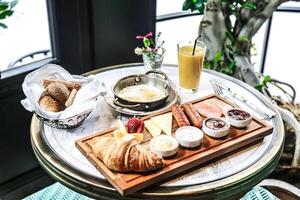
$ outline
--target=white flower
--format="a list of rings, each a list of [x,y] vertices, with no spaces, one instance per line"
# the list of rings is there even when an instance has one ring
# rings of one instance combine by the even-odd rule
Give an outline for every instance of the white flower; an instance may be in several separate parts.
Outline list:
[[[153,50],[149,47],[147,47],[146,51],[151,52]]]
[[[137,47],[136,46],[135,51],[134,49],[135,54],[140,55],[142,55],[143,50],[141,48]]]

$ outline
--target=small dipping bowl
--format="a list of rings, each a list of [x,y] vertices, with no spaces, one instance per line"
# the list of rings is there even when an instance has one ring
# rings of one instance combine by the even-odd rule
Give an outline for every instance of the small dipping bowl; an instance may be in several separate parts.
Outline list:
[[[150,149],[152,152],[162,156],[163,157],[169,157],[174,155],[177,153],[179,145],[177,141],[174,137],[167,135],[160,135],[151,139],[150,144]]]
[[[204,133],[211,137],[216,138],[220,138],[225,136],[228,135],[230,128],[230,124],[223,119],[221,118],[211,117],[207,117],[203,122],[203,124],[202,129]]]
[[[191,126],[185,126],[178,128],[175,133],[175,137],[181,146],[187,148],[193,148],[198,146],[201,144],[203,137],[203,132],[199,129],[195,127]]]
[[[251,123],[252,119],[252,115],[246,111],[240,108],[231,108],[233,109],[229,109],[225,114],[226,119],[230,124],[231,125],[238,128],[243,128],[247,126]]]

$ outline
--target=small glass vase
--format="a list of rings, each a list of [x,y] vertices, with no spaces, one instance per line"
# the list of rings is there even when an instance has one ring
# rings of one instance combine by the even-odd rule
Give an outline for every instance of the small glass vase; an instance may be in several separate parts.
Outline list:
[[[164,57],[164,53],[160,54],[152,54],[152,55],[147,53],[143,53],[142,56],[143,56],[143,60],[145,69],[145,71],[154,70],[160,70],[161,68]]]

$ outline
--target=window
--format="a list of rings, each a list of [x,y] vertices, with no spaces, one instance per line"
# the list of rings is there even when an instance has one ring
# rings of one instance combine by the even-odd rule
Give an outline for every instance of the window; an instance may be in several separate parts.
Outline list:
[[[264,73],[264,74],[289,83],[294,86],[298,94],[300,93],[300,80],[297,73],[300,66],[300,62],[298,60],[300,41],[300,26],[297,25],[300,19],[300,2],[288,2],[281,5],[274,13],[272,18],[263,25],[253,38],[253,42],[256,50],[251,58],[256,70]],[[181,40],[193,40],[196,38],[199,25],[202,15],[195,13],[191,13],[190,11],[182,12],[182,5],[184,0],[157,0],[157,16],[156,31],[164,33],[162,35],[166,43],[166,50],[164,62],[166,63],[177,64],[177,49],[176,44]],[[300,94],[296,100],[296,101],[300,101]]]
[[[6,29],[0,28],[0,64],[1,78],[4,78],[3,73],[10,71],[14,68],[21,68],[18,66],[22,66],[22,68],[26,68],[26,65],[34,62],[44,60],[52,57],[51,48],[50,36],[49,32],[48,17],[47,11],[46,0],[33,0],[29,1],[19,1],[17,5],[14,8],[14,14],[2,21],[9,27]]]

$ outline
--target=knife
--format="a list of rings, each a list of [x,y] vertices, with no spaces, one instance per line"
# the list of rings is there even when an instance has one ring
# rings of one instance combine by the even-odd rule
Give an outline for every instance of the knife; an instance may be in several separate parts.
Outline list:
[[[243,96],[239,94],[231,88],[217,81],[216,81],[220,88],[228,92],[226,93],[228,94],[232,97],[236,99],[244,104],[248,107],[264,117],[264,118],[268,120],[272,119],[275,115],[275,112],[265,106],[259,106],[259,107],[253,103]]]

